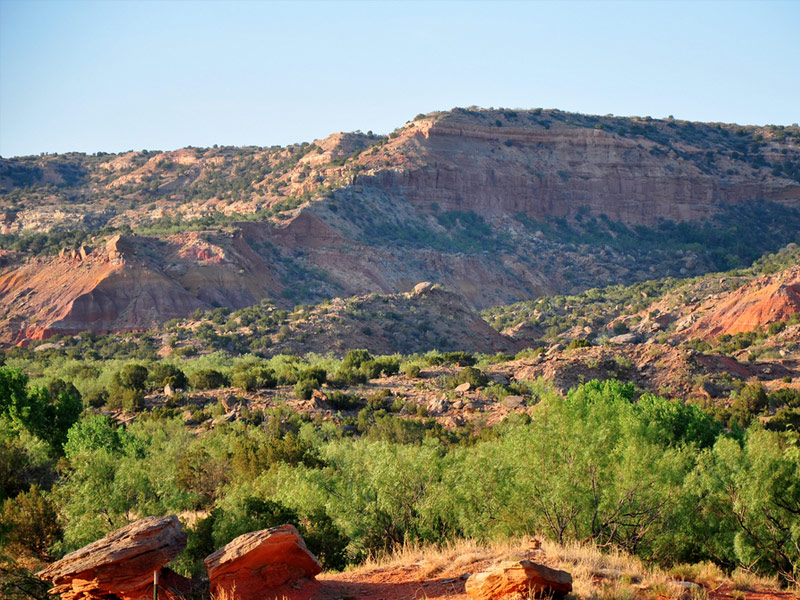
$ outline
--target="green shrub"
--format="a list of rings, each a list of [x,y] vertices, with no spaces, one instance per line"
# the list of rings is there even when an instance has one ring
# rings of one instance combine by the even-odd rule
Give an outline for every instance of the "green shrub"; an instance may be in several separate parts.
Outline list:
[[[415,364],[407,364],[404,370],[406,377],[411,378],[418,378],[420,375],[421,369],[419,365]]]
[[[293,388],[294,395],[299,399],[309,400],[312,396],[314,391],[320,388],[320,384],[318,380],[314,379],[300,379]]]
[[[103,389],[94,390],[85,395],[85,402],[86,406],[93,408],[100,408],[104,406],[107,402],[109,397],[107,390]]]
[[[119,371],[114,376],[114,383],[119,387],[123,389],[138,390],[145,390],[149,373],[145,366],[138,364],[127,364]]]
[[[174,389],[185,389],[188,385],[188,379],[182,370],[175,366],[167,363],[157,363],[149,368],[148,381],[151,388],[162,388],[169,384]]]
[[[767,328],[767,333],[772,336],[777,334],[781,332],[786,328],[787,324],[785,321],[775,321],[777,322],[770,323]]]
[[[363,363],[373,360],[373,358],[367,350],[363,349],[354,349],[347,352],[342,362],[341,368],[346,371],[357,370],[360,368]]]
[[[196,389],[201,390],[216,389],[229,385],[229,381],[226,375],[214,369],[202,369],[190,375],[189,380],[190,384]]]
[[[354,395],[349,395],[338,390],[334,390],[327,394],[328,400],[328,404],[335,410],[351,410],[362,407],[364,403],[361,399]]]
[[[450,389],[454,388],[464,383],[470,383],[471,387],[476,388],[485,386],[488,382],[488,379],[480,369],[469,366],[462,369],[457,375],[450,377],[444,377],[443,380],[444,386]]]
[[[16,369],[0,366],[0,418],[7,418],[15,428],[26,430],[47,443],[56,454],[61,453],[69,428],[78,420],[83,409],[82,401],[78,392],[71,384],[65,384],[59,380],[51,382],[52,394],[45,388],[27,389],[28,377]]]
[[[592,346],[592,343],[588,339],[578,338],[571,341],[568,346],[569,349],[583,348]]]
[[[274,388],[277,383],[277,379],[273,370],[266,367],[255,366],[251,366],[246,368],[235,370],[231,378],[231,385],[244,391],[251,392],[261,389],[267,389]]]
[[[144,402],[144,393],[140,390],[130,389],[126,389],[122,392],[121,401],[121,407],[123,411],[135,413],[143,410],[145,405]]]
[[[53,543],[61,537],[62,532],[58,522],[56,508],[49,498],[42,494],[37,486],[32,486],[29,491],[20,494],[14,498],[5,499],[0,512],[0,532],[5,531],[4,537],[6,542],[24,552],[43,560],[50,560],[49,550]]]

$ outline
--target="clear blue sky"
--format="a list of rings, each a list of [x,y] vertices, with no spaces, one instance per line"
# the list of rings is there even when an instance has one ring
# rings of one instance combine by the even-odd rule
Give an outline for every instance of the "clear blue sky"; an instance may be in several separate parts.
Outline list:
[[[468,105],[520,108],[543,107],[598,114],[634,115],[759,124],[789,124],[800,121],[800,2],[443,2],[167,2],[0,0],[0,154],[5,157],[43,152],[173,149],[189,145],[271,145],[313,140],[344,129],[387,133],[419,113]]]

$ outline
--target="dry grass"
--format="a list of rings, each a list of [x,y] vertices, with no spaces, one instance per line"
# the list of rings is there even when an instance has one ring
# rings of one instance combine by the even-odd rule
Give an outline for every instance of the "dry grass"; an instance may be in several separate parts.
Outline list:
[[[571,573],[573,580],[573,592],[570,599],[590,600],[708,600],[711,593],[725,584],[734,587],[734,598],[745,599],[747,591],[762,589],[777,590],[781,588],[777,578],[764,578],[743,570],[737,570],[730,577],[716,565],[710,562],[677,565],[667,570],[647,566],[638,558],[617,550],[601,549],[591,544],[569,543],[561,545],[551,541],[524,537],[485,543],[472,540],[460,540],[440,546],[405,545],[386,555],[373,557],[357,569],[371,572],[400,568],[415,569],[422,579],[445,573],[450,577],[481,571],[505,560],[529,559]],[[696,582],[701,587],[686,589],[677,585],[676,581]],[[215,600],[233,600],[220,598]]]
[[[744,569],[738,568],[731,575],[730,579],[735,590],[745,591],[752,591],[761,588],[775,589],[780,585],[777,576],[770,578],[758,575]]]
[[[707,561],[689,565],[685,564],[675,565],[667,571],[673,578],[686,581],[691,581],[713,588],[717,586],[722,582],[728,580],[725,572],[719,567],[713,563]]]
[[[211,593],[210,600],[236,600],[235,585],[230,589],[224,588]]]
[[[407,544],[397,548],[388,555],[379,555],[371,557],[358,568],[370,571],[387,569],[399,566],[412,564],[420,567],[424,576],[429,576],[448,568],[454,569],[467,568],[473,564],[518,552],[524,544],[518,539],[491,543],[481,543],[474,540],[465,539],[440,545]]]

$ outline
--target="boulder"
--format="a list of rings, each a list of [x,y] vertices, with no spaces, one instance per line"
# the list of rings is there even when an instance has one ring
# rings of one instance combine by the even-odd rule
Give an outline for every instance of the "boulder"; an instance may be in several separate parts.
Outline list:
[[[185,548],[188,536],[183,530],[177,516],[173,515],[165,517],[147,517],[111,533],[103,538],[67,555],[38,573],[40,578],[52,581],[55,587],[50,592],[68,600],[106,598],[112,595],[122,600],[148,600],[153,597],[154,572],[159,571],[159,598],[176,599],[186,595],[193,588],[193,582],[163,567]]]
[[[413,294],[422,294],[430,292],[434,290],[434,284],[432,282],[424,281],[415,285],[413,289]]]
[[[525,404],[524,397],[519,395],[510,395],[503,398],[502,405],[507,408],[512,409],[523,407]]]
[[[449,405],[449,400],[445,397],[441,397],[439,398],[434,398],[428,401],[427,405],[427,409],[429,413],[436,415],[440,415],[448,411]]]
[[[572,591],[572,576],[567,572],[550,568],[527,560],[507,561],[490,570],[472,575],[467,580],[465,586],[466,593],[474,600],[498,600],[511,596],[518,596],[543,595],[557,597],[563,597]]]
[[[640,342],[640,337],[637,333],[629,332],[630,333],[625,333],[614,336],[609,339],[609,342],[613,344],[632,344]]]
[[[204,561],[207,568],[212,594],[220,595],[235,590],[236,600],[262,600],[268,590],[304,578],[312,578],[322,571],[320,564],[308,550],[297,529],[291,525],[282,525],[277,527],[244,534],[210,555]]]
[[[457,386],[454,391],[457,393],[464,393],[468,391],[473,387],[471,385],[468,381]]]

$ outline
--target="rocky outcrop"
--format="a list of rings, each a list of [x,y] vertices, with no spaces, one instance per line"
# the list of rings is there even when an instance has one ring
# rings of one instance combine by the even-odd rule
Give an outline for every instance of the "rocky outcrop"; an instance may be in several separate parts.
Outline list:
[[[520,597],[527,598],[533,595],[537,596],[562,598],[572,591],[572,576],[567,572],[550,568],[527,560],[507,561],[490,570],[472,575],[466,581],[465,588],[468,595],[474,600],[501,600],[505,598]]]
[[[192,582],[163,567],[186,547],[187,537],[176,515],[165,517],[150,517],[142,519],[109,534],[103,538],[67,555],[36,574],[43,579],[51,580],[55,586],[50,593],[59,594],[64,600],[101,599],[116,597],[122,600],[148,600],[153,597],[154,572],[159,572],[159,598],[177,599],[191,591]]]
[[[261,600],[269,590],[302,578],[312,578],[322,571],[320,564],[308,550],[296,528],[290,525],[281,526],[242,535],[207,557],[204,562],[207,568],[212,594],[220,594],[234,590],[237,600]]]
[[[714,298],[687,308],[689,320],[686,327],[680,329],[680,337],[687,339],[695,338],[710,339],[723,334],[732,334],[751,331],[777,321],[784,321],[800,311],[800,265],[778,273],[761,277],[721,297]]]

